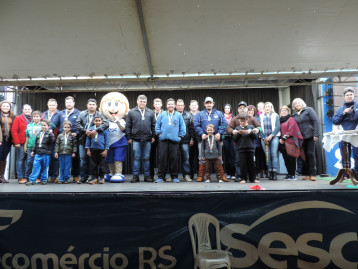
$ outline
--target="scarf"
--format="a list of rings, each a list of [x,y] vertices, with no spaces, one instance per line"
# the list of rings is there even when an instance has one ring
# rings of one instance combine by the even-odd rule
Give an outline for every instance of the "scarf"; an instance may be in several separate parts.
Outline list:
[[[289,113],[288,115],[287,115],[283,117],[281,115],[280,119],[280,123],[283,123],[287,121],[291,116]]]
[[[27,116],[23,113],[22,114],[27,124],[31,123],[32,121],[32,116],[31,115]]]
[[[285,140],[285,141],[287,153],[288,155],[292,156],[290,151],[287,150],[287,146],[291,148],[291,150],[295,150],[302,159],[305,160],[305,158],[304,151],[302,146],[303,142],[303,138],[298,125],[294,118],[292,117],[288,117],[288,119],[280,124],[281,130],[281,136],[287,135],[290,137]],[[287,116],[285,117],[280,117],[282,118],[286,118]],[[296,157],[298,156],[293,156],[294,157],[298,158]]]
[[[5,114],[1,112],[2,119],[3,125],[4,123],[4,129],[6,141],[9,137],[10,133],[10,128],[8,120],[9,114]]]
[[[228,115],[224,113],[224,116],[228,123],[229,124],[230,124],[232,117],[232,113],[229,113]]]

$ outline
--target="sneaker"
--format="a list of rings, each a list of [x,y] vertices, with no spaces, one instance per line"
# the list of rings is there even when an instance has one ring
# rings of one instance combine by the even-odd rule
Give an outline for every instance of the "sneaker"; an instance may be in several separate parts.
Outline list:
[[[231,179],[231,175],[227,174],[226,178],[230,180]]]
[[[236,180],[236,176],[231,176],[231,180],[237,181]],[[229,178],[228,177],[228,179],[229,179]]]
[[[23,184],[27,183],[27,180],[23,178],[21,179],[19,179],[18,182],[19,184]]]
[[[104,178],[99,178],[98,180],[98,184],[104,184],[105,182]]]
[[[48,183],[45,181],[41,181],[41,182],[42,185],[46,185]]]
[[[236,182],[241,182],[242,181],[240,177],[236,178],[233,180]]]
[[[225,182],[222,180],[217,181],[220,183],[221,183]]]
[[[156,180],[155,179],[155,183],[163,183],[164,182],[163,179],[159,178]]]
[[[290,180],[290,175],[287,174],[284,179],[289,180]]]
[[[293,175],[294,176],[290,176],[289,180],[290,180],[294,181],[298,179]]]
[[[50,177],[49,183],[56,183],[57,179],[53,177],[51,179]]]
[[[192,182],[192,180],[189,175],[185,175],[184,179],[185,179],[186,182]]]
[[[149,176],[144,176],[144,182],[152,182],[155,180]]]
[[[26,183],[26,186],[30,186],[36,184],[31,181],[30,181]]]
[[[139,182],[139,175],[133,175],[133,177],[130,182],[132,183],[136,183]]]
[[[93,178],[89,180],[86,182],[89,184],[97,184],[98,180],[97,178]]]
[[[61,181],[58,181],[57,184],[63,184],[65,182]]]
[[[42,181],[40,179],[36,179],[36,183],[40,183]]]
[[[65,180],[64,184],[69,184],[69,181],[67,180]]]
[[[180,183],[180,180],[178,178],[174,178],[173,181],[173,183]]]
[[[206,182],[204,183],[210,183],[212,181],[208,179],[204,181]]]
[[[172,180],[172,178],[167,179],[165,180],[164,178],[164,181],[169,182],[173,181]]]
[[[79,177],[74,177],[73,180],[74,183],[76,183],[81,180],[80,179]]]

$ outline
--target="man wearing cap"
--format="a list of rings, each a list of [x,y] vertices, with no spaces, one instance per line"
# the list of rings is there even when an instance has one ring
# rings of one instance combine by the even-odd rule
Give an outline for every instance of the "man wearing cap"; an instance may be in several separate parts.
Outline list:
[[[194,126],[195,130],[199,137],[198,145],[199,151],[199,168],[197,181],[202,182],[204,177],[205,169],[205,161],[202,160],[201,144],[202,140],[207,140],[206,126],[209,124],[213,124],[215,128],[214,136],[215,134],[215,140],[219,141],[222,135],[227,129],[227,121],[224,116],[222,112],[215,109],[214,107],[215,103],[211,97],[206,97],[204,103],[205,109],[197,114],[194,119]],[[224,171],[221,163],[220,167],[220,171],[223,181],[228,182],[228,179],[224,175]]]
[[[343,93],[344,97],[344,102],[342,106],[338,108],[334,115],[332,119],[333,124],[342,126],[343,130],[347,131],[348,130],[355,130],[357,126],[358,122],[358,103],[354,101],[354,88],[350,87],[345,88]],[[358,148],[353,146],[348,142],[348,156],[351,156],[351,152],[353,147],[353,156],[355,163],[354,171],[358,174]],[[339,145],[340,147],[340,151],[343,158],[343,142],[341,141]],[[351,157],[348,158],[349,167],[351,167]]]
[[[240,125],[239,113],[242,112],[247,112],[247,103],[243,101],[241,101],[238,105],[238,113],[231,121],[227,129],[227,133],[234,135],[238,133],[238,130],[235,130],[236,127]],[[236,144],[234,149],[235,153],[235,169],[237,178],[235,179],[236,183],[241,181],[241,175],[239,163],[239,153],[237,145]],[[248,119],[248,125],[252,125],[256,128],[252,132],[256,133],[260,132],[261,128],[260,129],[260,124],[256,119],[255,117],[251,116]]]

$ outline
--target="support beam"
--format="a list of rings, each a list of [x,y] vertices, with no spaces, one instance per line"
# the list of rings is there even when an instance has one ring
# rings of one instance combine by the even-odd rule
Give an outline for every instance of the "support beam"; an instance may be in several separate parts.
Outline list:
[[[152,80],[154,77],[154,76],[151,58],[148,42],[146,30],[143,13],[141,0],[135,0],[136,2],[137,10],[141,28],[142,36],[146,54],[147,59],[147,63],[149,71],[150,77]]]

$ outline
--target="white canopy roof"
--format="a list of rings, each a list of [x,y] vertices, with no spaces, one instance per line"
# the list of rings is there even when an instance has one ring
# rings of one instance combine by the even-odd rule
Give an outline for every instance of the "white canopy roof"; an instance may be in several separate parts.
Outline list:
[[[307,78],[307,71],[339,70],[335,74],[348,70],[349,75],[358,74],[358,37],[357,33],[358,17],[358,1],[354,0],[182,0],[60,0],[5,0],[1,2],[0,17],[0,69],[1,85],[16,84],[19,80],[33,78],[33,84],[38,84],[38,78],[68,77],[74,79],[78,76],[88,76],[105,80],[109,78],[120,80],[135,75],[134,79],[144,79],[158,77],[168,80],[174,79],[174,75],[203,74],[212,76],[226,74],[225,78],[242,77],[251,73],[257,77],[268,72],[284,72],[286,79]],[[141,15],[143,15],[142,25],[146,31],[141,31]],[[15,77],[16,81],[3,81]],[[320,71],[316,77],[325,76]],[[69,79],[69,83],[75,82]]]

